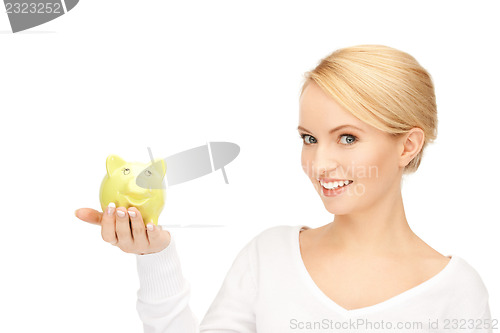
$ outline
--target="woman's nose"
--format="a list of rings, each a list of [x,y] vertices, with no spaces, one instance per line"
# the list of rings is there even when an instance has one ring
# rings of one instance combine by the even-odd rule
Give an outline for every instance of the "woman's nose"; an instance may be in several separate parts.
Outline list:
[[[333,174],[334,170],[338,168],[339,164],[336,157],[331,153],[323,152],[318,150],[313,160],[311,161],[312,165],[313,177],[318,178],[322,176],[326,176],[327,177]]]

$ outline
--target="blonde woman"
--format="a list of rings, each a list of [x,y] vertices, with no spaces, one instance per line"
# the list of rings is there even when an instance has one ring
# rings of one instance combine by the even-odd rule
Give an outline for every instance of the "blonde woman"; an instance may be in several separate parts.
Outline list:
[[[168,232],[155,227],[150,231],[145,229],[138,209],[120,207],[106,215],[90,209],[78,209],[77,216],[85,221],[101,224],[103,239],[130,253],[136,253],[140,283],[137,308],[146,332],[164,333],[213,332],[263,333],[327,331],[426,332],[434,331],[492,332],[487,290],[475,269],[457,255],[445,256],[430,247],[412,231],[406,219],[401,193],[402,175],[417,171],[426,147],[437,136],[437,115],[433,83],[429,74],[412,56],[396,49],[380,45],[361,45],[337,50],[322,60],[316,68],[306,74],[300,98],[299,134],[303,139],[302,166],[328,211],[335,215],[334,221],[316,229],[301,225],[271,227],[255,236],[237,255],[216,297],[202,321],[198,322],[189,307],[190,286],[183,276],[174,241]]]

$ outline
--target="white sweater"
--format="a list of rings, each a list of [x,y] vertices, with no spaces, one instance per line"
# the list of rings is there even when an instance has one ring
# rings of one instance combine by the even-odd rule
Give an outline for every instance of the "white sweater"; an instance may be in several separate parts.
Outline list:
[[[140,285],[137,295],[137,311],[147,333],[256,333],[307,332],[465,332],[493,332],[487,325],[491,319],[487,290],[476,270],[460,257],[453,255],[445,268],[436,275],[421,284],[378,304],[353,310],[348,310],[335,303],[314,283],[301,258],[298,232],[306,225],[271,227],[253,238],[238,254],[224,280],[222,286],[200,324],[189,308],[190,284],[184,279],[173,238],[167,248],[158,253],[136,256]]]

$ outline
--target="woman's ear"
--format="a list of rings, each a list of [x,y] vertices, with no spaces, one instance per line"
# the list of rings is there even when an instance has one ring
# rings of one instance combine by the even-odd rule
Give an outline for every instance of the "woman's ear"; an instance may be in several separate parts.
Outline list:
[[[400,142],[401,151],[400,158],[400,167],[404,168],[406,166],[410,163],[413,159],[421,150],[424,143],[425,138],[425,134],[422,129],[418,127],[413,127],[407,134],[403,136]]]

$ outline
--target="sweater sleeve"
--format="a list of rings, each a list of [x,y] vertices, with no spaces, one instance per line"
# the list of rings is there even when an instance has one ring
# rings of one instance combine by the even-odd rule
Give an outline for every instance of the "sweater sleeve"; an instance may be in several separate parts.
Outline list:
[[[491,333],[493,332],[492,327],[495,323],[494,321],[492,324],[492,320],[490,310],[489,303],[490,302],[486,303],[486,307],[482,315],[473,322],[477,325],[477,326],[475,330],[471,331],[474,333]]]
[[[257,254],[254,239],[243,248],[236,257],[229,270],[217,295],[208,310],[200,325],[200,332],[205,333],[256,333],[255,305],[257,292],[256,274],[257,268]]]
[[[183,277],[179,258],[176,251],[174,239],[172,236],[170,245],[161,252],[144,255],[136,255],[140,286],[137,296],[137,310],[142,321],[145,333],[256,333],[254,305],[256,294],[255,270],[256,270],[254,249],[255,243],[251,242],[241,250],[233,262],[218,293],[200,324],[189,307],[190,283]]]
[[[136,306],[139,316],[143,323],[144,333],[193,333],[198,332],[198,321],[192,312],[189,306],[190,288],[190,284],[183,276],[174,238],[172,237],[169,245],[163,250],[157,253],[142,255],[136,255],[137,268],[140,282],[140,288],[137,293],[137,301]]]

